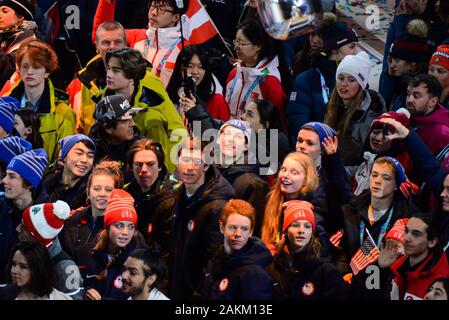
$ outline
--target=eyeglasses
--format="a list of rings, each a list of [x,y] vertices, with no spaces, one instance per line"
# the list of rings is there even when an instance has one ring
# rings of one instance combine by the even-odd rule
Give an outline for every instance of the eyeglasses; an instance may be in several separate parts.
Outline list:
[[[240,47],[250,45],[251,45],[253,44],[249,42],[247,43],[243,43],[239,41],[235,40],[233,40],[234,47],[238,47],[236,46]]]
[[[163,15],[167,12],[174,14],[176,12],[174,11],[169,9],[168,10],[166,6],[162,4],[158,5],[154,4],[154,2],[153,2],[150,7],[150,10],[152,10],[156,9],[156,15]]]
[[[196,166],[198,166],[202,164],[203,162],[201,158],[191,158],[187,156],[184,156],[179,159],[181,163],[187,164],[192,163]]]

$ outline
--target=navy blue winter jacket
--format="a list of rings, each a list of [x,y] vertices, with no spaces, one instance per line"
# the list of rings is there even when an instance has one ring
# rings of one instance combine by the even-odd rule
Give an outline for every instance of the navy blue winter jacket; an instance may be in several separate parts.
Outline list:
[[[298,75],[293,83],[289,100],[287,105],[288,129],[289,139],[292,146],[296,144],[297,135],[301,127],[306,123],[311,121],[324,122],[324,117],[326,112],[327,104],[324,99],[329,98],[335,86],[335,77],[337,66],[336,62],[329,60],[323,56],[319,61],[319,67],[310,69]],[[327,89],[323,92],[321,77],[320,78],[320,71],[324,80],[324,84]]]
[[[270,276],[265,269],[272,262],[273,258],[270,252],[263,242],[258,237],[251,237],[243,248],[229,255],[225,253],[223,245],[218,251],[218,254],[210,261],[205,283],[205,298],[213,300],[268,300],[272,298],[272,281]]]

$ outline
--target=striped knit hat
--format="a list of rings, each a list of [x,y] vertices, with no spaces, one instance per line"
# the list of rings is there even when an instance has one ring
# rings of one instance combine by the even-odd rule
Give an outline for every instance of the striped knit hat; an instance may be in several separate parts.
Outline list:
[[[7,165],[14,157],[32,149],[32,144],[26,140],[22,138],[15,136],[11,136],[0,140],[0,159]]]
[[[19,108],[20,105],[18,100],[12,97],[7,96],[5,97],[0,97],[0,127],[1,127],[7,132],[11,134],[13,130],[14,126],[14,118],[15,114]]]
[[[321,150],[322,148],[322,142],[323,144],[325,138],[331,138],[337,135],[336,131],[329,126],[323,123],[317,122],[309,122],[305,124],[300,128],[302,129],[306,127],[312,128],[318,135],[319,136],[320,144]]]
[[[47,158],[48,158],[47,152],[43,149],[34,149],[26,152],[12,158],[6,169],[14,171],[20,175],[23,179],[32,184],[35,189],[39,188],[43,174],[48,162]]]
[[[115,222],[122,221],[128,221],[133,222],[136,226],[138,218],[134,205],[134,198],[127,192],[121,189],[114,189],[111,193],[109,197],[106,210],[104,214],[104,228],[106,228],[111,224]]]
[[[67,136],[59,140],[59,143],[61,147],[61,158],[64,162],[64,160],[69,152],[76,143],[83,141],[85,141],[90,145],[89,148],[95,152],[96,150],[95,144],[90,137],[87,136],[83,134],[76,134],[68,136]]]
[[[64,225],[64,221],[70,216],[70,207],[65,201],[58,200],[54,203],[48,203],[31,206],[24,211],[22,218],[22,223],[35,240],[47,246],[51,245],[62,229]]]

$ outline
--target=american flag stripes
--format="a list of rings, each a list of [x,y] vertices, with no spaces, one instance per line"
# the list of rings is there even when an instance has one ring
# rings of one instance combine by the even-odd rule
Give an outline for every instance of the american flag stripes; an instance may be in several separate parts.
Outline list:
[[[343,228],[332,235],[329,240],[335,247],[339,248],[341,240],[344,234]]]
[[[356,275],[378,259],[380,252],[368,231],[366,229],[367,236],[362,245],[357,251],[351,259],[350,266],[355,276]]]

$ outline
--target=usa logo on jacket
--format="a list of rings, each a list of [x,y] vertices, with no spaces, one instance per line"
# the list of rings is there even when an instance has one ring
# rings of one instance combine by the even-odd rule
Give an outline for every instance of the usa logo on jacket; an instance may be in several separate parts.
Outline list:
[[[307,282],[309,283],[305,283],[301,289],[303,295],[310,296],[315,292],[315,287],[313,283],[311,282]]]

